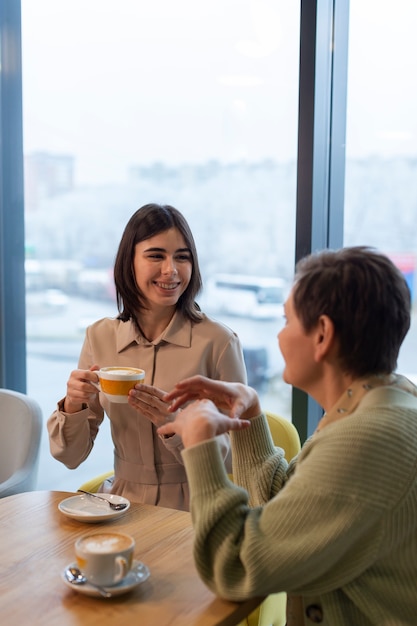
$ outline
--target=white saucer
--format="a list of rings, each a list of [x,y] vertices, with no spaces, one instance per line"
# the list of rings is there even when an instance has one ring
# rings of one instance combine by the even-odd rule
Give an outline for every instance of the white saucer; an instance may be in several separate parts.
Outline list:
[[[111,597],[120,595],[128,592],[149,578],[150,574],[148,567],[141,562],[134,559],[132,568],[126,577],[121,582],[116,585],[108,587],[103,587],[103,589],[111,594]],[[62,571],[61,576],[64,583],[71,589],[85,595],[102,598],[103,597],[98,590],[87,582],[84,584],[75,584],[70,582],[65,576],[65,572],[68,567],[78,567],[76,563],[71,563]]]
[[[100,493],[99,496],[114,503],[124,503],[128,506],[122,510],[117,511],[112,509],[104,502],[102,502],[98,499],[84,494],[72,496],[61,501],[58,505],[58,509],[65,515],[70,518],[83,522],[91,523],[96,522],[100,522],[117,518],[126,513],[130,506],[130,501],[124,497],[112,494]]]

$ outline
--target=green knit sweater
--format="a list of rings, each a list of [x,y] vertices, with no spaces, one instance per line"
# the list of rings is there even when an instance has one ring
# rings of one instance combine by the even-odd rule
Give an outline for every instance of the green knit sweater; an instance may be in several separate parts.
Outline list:
[[[281,591],[302,596],[304,614],[309,615],[309,607],[316,605],[323,615],[323,626],[415,626],[417,622],[417,407],[380,403],[374,389],[352,414],[327,426],[307,441],[298,457],[294,472],[290,470],[281,450],[274,447],[264,414],[254,418],[249,429],[231,433],[234,481],[244,488],[239,487],[228,480],[216,439],[183,450],[183,456],[191,490],[191,510],[195,532],[195,560],[202,579],[219,596],[236,601]],[[313,624],[306,615],[304,624]]]

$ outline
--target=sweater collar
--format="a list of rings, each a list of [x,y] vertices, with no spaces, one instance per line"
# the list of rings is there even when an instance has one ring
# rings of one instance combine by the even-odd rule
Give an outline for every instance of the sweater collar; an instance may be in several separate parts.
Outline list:
[[[396,374],[378,375],[356,380],[345,391],[329,412],[325,413],[319,422],[316,431],[317,432],[321,430],[330,423],[336,421],[353,413],[356,409],[364,397],[373,389],[384,386],[392,387],[411,394],[417,397],[417,390],[416,386],[403,376]]]

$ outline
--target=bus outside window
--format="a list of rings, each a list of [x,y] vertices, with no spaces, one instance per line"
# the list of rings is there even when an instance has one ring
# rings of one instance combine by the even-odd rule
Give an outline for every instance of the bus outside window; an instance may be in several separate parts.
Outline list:
[[[283,306],[286,295],[287,285],[285,279],[232,274],[218,274],[211,277],[207,282],[207,286],[204,291],[201,303],[203,309],[209,313],[246,317],[256,319],[276,319],[283,316]]]

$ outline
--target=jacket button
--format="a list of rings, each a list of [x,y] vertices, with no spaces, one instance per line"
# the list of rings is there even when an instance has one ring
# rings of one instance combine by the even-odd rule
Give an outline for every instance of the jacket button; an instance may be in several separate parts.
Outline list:
[[[323,612],[322,607],[316,604],[313,604],[306,607],[306,615],[311,622],[316,623],[321,623],[323,620]]]

